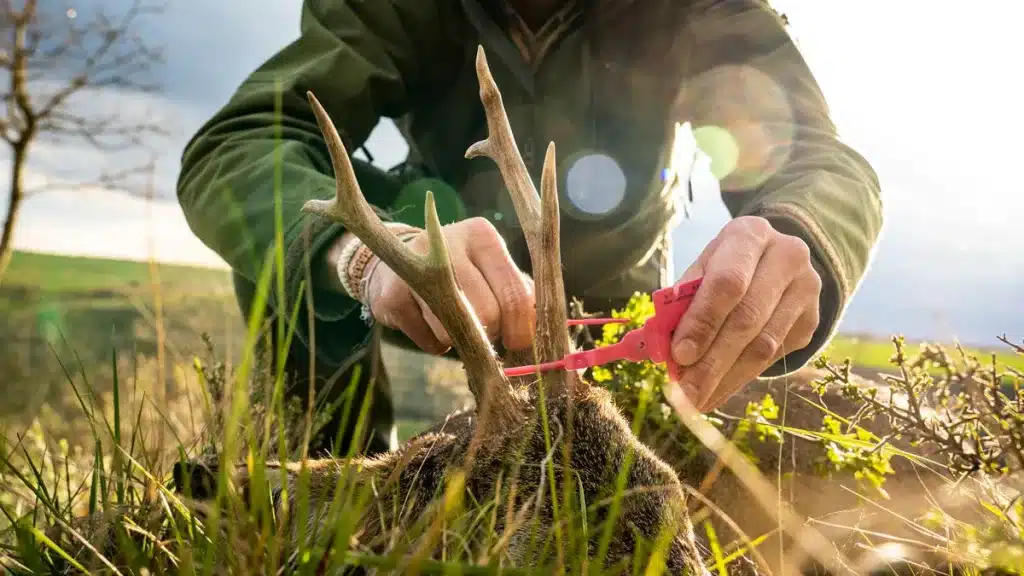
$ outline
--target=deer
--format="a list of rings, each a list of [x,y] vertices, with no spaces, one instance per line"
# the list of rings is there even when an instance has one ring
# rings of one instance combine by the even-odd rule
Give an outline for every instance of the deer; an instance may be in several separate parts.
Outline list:
[[[304,462],[268,463],[265,478],[272,501],[289,509],[289,550],[300,545],[300,533],[318,534],[328,520],[336,489],[344,484],[373,491],[374,504],[366,507],[352,532],[362,545],[377,552],[394,545],[394,539],[415,521],[440,522],[447,499],[465,494],[476,500],[498,502],[495,531],[503,534],[505,561],[514,566],[533,566],[542,560],[530,545],[530,521],[537,518],[542,526],[554,526],[559,504],[550,497],[569,483],[587,505],[611,498],[622,466],[628,465],[617,513],[601,512],[597,516],[611,527],[602,541],[600,525],[582,549],[600,565],[630,568],[640,539],[662,546],[664,568],[671,574],[706,573],[703,555],[686,512],[687,496],[675,472],[638,439],[606,390],[590,384],[575,370],[523,376],[506,377],[502,365],[561,359],[571,348],[560,248],[559,206],[555,174],[555,143],[546,148],[539,195],[521,156],[483,50],[479,46],[475,63],[489,136],[466,149],[465,158],[488,157],[497,164],[522,226],[530,257],[535,288],[536,315],[533,350],[509,352],[500,359],[455,277],[431,191],[425,194],[425,216],[429,250],[424,254],[414,252],[389,231],[361,193],[346,149],[332,120],[311,91],[307,96],[327,145],[336,180],[335,198],[308,200],[302,210],[341,223],[414,290],[444,326],[464,367],[475,406],[456,412],[387,454],[363,457],[310,459]],[[299,476],[303,468],[309,470],[308,513],[297,518]],[[231,474],[233,483],[243,492],[257,489],[245,466],[238,466]],[[431,557],[435,545],[422,540],[417,545]],[[556,566],[565,562],[559,552]]]

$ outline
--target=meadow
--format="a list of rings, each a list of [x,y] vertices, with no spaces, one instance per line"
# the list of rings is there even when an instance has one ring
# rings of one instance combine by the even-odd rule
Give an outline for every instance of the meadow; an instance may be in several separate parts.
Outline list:
[[[0,290],[0,360],[5,376],[0,383],[0,457],[0,500],[6,519],[0,517],[0,532],[19,526],[14,532],[21,560],[0,565],[9,569],[29,567],[22,547],[26,539],[56,549],[44,531],[26,528],[25,518],[35,518],[40,508],[50,516],[79,516],[111,501],[138,507],[145,496],[166,501],[163,476],[183,448],[209,441],[210,381],[229,382],[231,371],[243,365],[246,328],[235,304],[228,272],[161,264],[17,253]],[[915,344],[862,335],[838,335],[805,381],[848,383],[855,375],[877,379],[880,373],[894,375],[922,395],[928,373],[937,376],[936,388],[964,383],[990,363],[1000,366],[1002,381],[1024,370],[1024,355],[1009,345],[1001,350],[958,350],[955,354],[974,359],[954,369],[927,346],[914,358]],[[878,436],[838,426],[854,415],[825,412],[812,425],[778,422],[781,399],[768,396],[739,407],[730,430],[769,443],[788,434],[819,445],[828,465],[880,490],[891,471],[889,450],[871,449],[864,442],[886,443]],[[400,441],[471,401],[457,363],[389,347],[385,354],[395,398]],[[622,370],[605,378],[627,412],[637,414],[636,382],[653,377]],[[718,572],[742,553],[745,544],[739,540],[718,542],[709,527]],[[998,453],[1004,457],[1020,450],[1019,411],[999,412],[1011,444]],[[958,549],[985,543],[988,557],[1011,554],[993,546],[987,532],[979,527]],[[1017,520],[1009,504],[996,515],[996,524],[1013,535]],[[426,572],[470,569],[469,558],[460,558],[453,565],[421,565]],[[643,418],[662,426],[673,419],[664,405]],[[344,561],[355,564],[381,562],[353,551]],[[910,523],[934,533],[920,518]],[[916,433],[911,426],[902,432],[912,440]],[[137,494],[125,486],[134,478]],[[925,434],[921,443],[937,442]],[[171,563],[181,569],[179,556]]]

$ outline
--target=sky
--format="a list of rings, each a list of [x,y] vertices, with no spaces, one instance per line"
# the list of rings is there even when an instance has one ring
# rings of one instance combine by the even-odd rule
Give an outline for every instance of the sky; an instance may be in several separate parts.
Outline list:
[[[881,177],[887,222],[872,265],[842,321],[844,331],[904,334],[911,338],[959,338],[969,343],[994,344],[997,334],[1023,335],[1024,324],[1024,257],[1018,228],[1024,220],[1024,173],[1019,171],[1020,134],[1024,134],[1024,85],[1017,81],[1015,54],[1024,54],[1024,39],[1017,28],[1024,17],[1024,5],[1014,0],[977,0],[969,11],[957,3],[944,10],[922,0],[774,0],[774,6],[789,17],[792,33],[826,95],[842,139],[866,157]],[[102,159],[85,147],[51,143],[36,148],[29,181],[51,186],[26,202],[15,236],[18,249],[139,259],[153,256],[161,260],[219,267],[224,263],[191,234],[173,197],[174,180],[183,143],[228,97],[250,71],[297,35],[300,0],[217,0],[198,3],[170,3],[169,12],[143,30],[149,39],[165,46],[167,62],[158,72],[165,91],[158,95],[111,93],[92,95],[81,106],[116,105],[159,119],[172,133],[161,145],[155,192],[164,200],[152,202],[99,188],[61,190],[61,179],[89,179]],[[676,269],[681,272],[729,219],[714,184],[698,187],[692,216],[675,230]],[[403,160],[406,147],[393,125],[385,120],[373,133],[367,145],[378,163],[387,167]],[[125,0],[90,0],[115,7]]]

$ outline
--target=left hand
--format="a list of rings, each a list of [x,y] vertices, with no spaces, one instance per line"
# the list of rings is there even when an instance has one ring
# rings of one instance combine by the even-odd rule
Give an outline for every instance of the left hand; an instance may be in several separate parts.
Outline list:
[[[673,358],[682,366],[680,387],[697,409],[706,412],[718,407],[741,387],[755,379],[784,355],[808,346],[819,321],[819,297],[823,281],[812,266],[809,247],[799,238],[777,232],[764,217],[744,216],[730,221],[684,274],[681,281],[705,277],[693,303],[678,325],[672,343]]]

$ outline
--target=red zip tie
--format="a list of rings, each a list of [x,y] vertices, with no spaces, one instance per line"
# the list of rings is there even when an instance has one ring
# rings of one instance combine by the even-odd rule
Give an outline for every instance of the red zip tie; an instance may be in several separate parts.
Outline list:
[[[551,371],[561,369],[565,369],[565,360],[561,360],[533,365],[528,365],[517,367],[506,368],[503,370],[506,376],[512,377],[515,376],[523,376],[538,372]]]
[[[569,319],[567,322],[568,326],[591,325],[618,324],[624,324],[629,322],[629,318],[584,318],[582,319]]]

